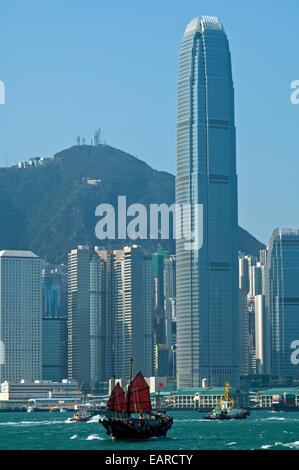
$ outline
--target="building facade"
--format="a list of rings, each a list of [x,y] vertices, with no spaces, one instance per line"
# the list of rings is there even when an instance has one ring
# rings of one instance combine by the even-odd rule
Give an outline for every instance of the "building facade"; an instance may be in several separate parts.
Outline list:
[[[29,251],[12,251],[6,250],[0,252],[0,337],[1,343],[4,347],[4,364],[0,365],[0,382],[26,380],[36,380],[42,378],[42,303],[41,280],[41,263],[39,258],[33,253]]]
[[[255,340],[256,362],[256,373],[264,375],[271,375],[271,357],[270,334],[270,325],[269,318],[266,313],[265,295],[255,295]]]
[[[237,185],[234,110],[234,92],[232,78],[230,52],[227,38],[222,24],[214,17],[193,18],[186,29],[181,46],[179,63],[178,96],[176,204],[191,204],[191,230],[195,231],[195,204],[203,204],[203,246],[198,250],[186,250],[184,238],[176,241],[177,309],[177,375],[179,388],[200,387],[202,379],[207,378],[209,386],[223,386],[227,380],[236,387],[239,383],[238,260],[236,239],[237,231]]]
[[[152,260],[141,247],[134,245],[131,247],[126,247],[122,250],[118,250],[114,251],[114,272],[115,280],[114,301],[115,305],[114,309],[115,321],[115,376],[125,379],[129,379],[130,369],[130,359],[133,358],[133,375],[141,370],[144,376],[153,376],[153,336],[152,313],[153,284],[152,273]]]
[[[90,387],[90,305],[89,307],[90,297],[89,285],[90,279],[90,251],[88,246],[78,246],[78,248],[70,252],[68,256],[68,378],[74,380],[81,382],[83,381],[86,388]]]
[[[0,400],[27,400],[37,398],[41,399],[54,398],[58,398],[62,399],[67,398],[74,400],[78,393],[78,382],[65,379],[60,382],[56,381],[38,380],[33,381],[29,380],[22,380],[18,382],[14,382],[6,381],[1,384]]]
[[[299,339],[299,317],[298,313],[299,307],[299,230],[293,229],[276,229],[273,233],[268,247],[266,271],[266,286],[265,297],[267,316],[266,321],[270,326],[271,370],[272,376],[299,376],[299,363],[296,358],[293,359],[293,352],[298,349]]]
[[[67,317],[67,267],[63,265],[56,266],[48,264],[44,264],[42,271],[42,282],[43,304],[43,317]]]
[[[91,255],[90,264],[90,375],[91,389],[100,392],[107,392],[109,379],[114,372],[113,341],[114,326],[113,315],[113,301],[112,297],[113,289],[113,275],[112,271],[113,261],[113,254],[105,250],[99,250],[97,246]]]
[[[42,325],[43,327],[42,350],[43,351],[42,360],[43,371],[42,376],[43,380],[56,381],[60,381],[67,378],[67,318],[59,317],[43,317]]]

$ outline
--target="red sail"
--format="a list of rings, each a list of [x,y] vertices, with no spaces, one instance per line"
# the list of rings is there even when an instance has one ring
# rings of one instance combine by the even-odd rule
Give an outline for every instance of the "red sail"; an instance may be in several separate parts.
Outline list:
[[[127,404],[130,413],[151,413],[151,403],[150,398],[149,387],[143,376],[140,371],[135,377],[131,383],[130,388],[127,394],[127,398],[128,404]]]
[[[127,407],[126,401],[125,398],[125,393],[124,391],[120,386],[118,382],[112,391],[109,399],[107,404],[107,408],[112,411],[122,412],[126,411]]]

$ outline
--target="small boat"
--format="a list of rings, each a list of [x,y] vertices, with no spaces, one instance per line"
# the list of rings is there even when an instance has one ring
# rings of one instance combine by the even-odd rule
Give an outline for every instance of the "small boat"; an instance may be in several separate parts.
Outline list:
[[[211,412],[204,416],[204,419],[209,420],[220,420],[241,419],[246,419],[250,414],[249,410],[242,409],[234,406],[234,402],[233,398],[229,394],[229,384],[227,381],[225,384],[225,394],[220,402],[220,408],[212,410]]]
[[[70,419],[70,421],[75,422],[86,422],[93,416],[85,410],[80,410],[74,414],[73,418]]]
[[[127,395],[117,382],[112,391],[106,408],[112,413],[112,416],[100,419],[99,422],[105,427],[107,435],[111,435],[115,438],[122,439],[130,438],[137,439],[147,439],[153,437],[165,437],[167,432],[171,427],[173,423],[173,418],[164,414],[159,409],[157,413],[152,413],[149,387],[140,371],[132,381],[132,358],[131,361],[131,369],[130,378]]]
[[[273,396],[272,404],[271,409],[274,412],[283,411],[298,412],[299,410],[299,406],[296,405],[296,398],[294,394],[290,394],[286,392],[285,392],[281,395],[277,395]]]
[[[60,410],[58,406],[53,407],[51,406],[50,405],[49,412],[59,412]]]

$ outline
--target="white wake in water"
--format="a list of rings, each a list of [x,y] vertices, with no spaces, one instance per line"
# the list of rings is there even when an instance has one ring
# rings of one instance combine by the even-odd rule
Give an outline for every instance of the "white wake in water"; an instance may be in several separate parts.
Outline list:
[[[20,422],[0,422],[0,425],[13,426],[38,426],[42,425],[61,424],[65,422],[63,421],[22,421]]]
[[[98,423],[100,418],[101,419],[104,418],[100,415],[95,415],[91,417],[88,421],[88,423],[94,423],[92,422]]]
[[[89,435],[86,440],[106,440],[102,437],[100,437],[100,436],[96,434],[91,434],[93,435]]]
[[[299,441],[295,441],[295,442],[288,443],[276,442],[273,444],[263,445],[262,444],[261,449],[270,449],[274,447],[280,446],[289,448],[294,449],[299,449]]]

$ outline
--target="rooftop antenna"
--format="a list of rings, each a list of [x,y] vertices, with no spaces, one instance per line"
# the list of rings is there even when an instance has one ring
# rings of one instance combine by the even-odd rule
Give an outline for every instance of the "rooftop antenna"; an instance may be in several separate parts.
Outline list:
[[[81,144],[81,139],[79,135],[77,138],[77,145],[80,146]]]

